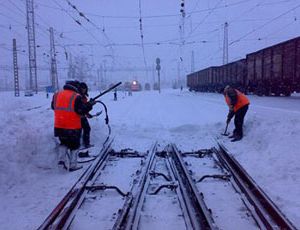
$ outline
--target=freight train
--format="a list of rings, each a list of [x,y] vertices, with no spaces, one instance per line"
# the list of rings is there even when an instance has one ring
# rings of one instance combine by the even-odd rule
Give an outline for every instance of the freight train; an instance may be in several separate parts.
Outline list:
[[[190,90],[205,92],[221,92],[226,85],[230,85],[239,89],[244,92],[249,94],[266,95],[266,96],[273,95],[277,96],[282,95],[289,96],[294,92],[300,92],[300,37],[292,39],[246,55],[246,58],[220,66],[213,66],[187,75],[187,85]]]

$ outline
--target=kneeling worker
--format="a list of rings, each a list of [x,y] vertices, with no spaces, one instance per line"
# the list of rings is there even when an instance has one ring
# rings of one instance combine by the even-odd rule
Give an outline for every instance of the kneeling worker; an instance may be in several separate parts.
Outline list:
[[[248,98],[242,93],[236,89],[233,88],[229,86],[226,86],[224,90],[224,94],[225,100],[227,104],[229,107],[229,112],[227,116],[227,124],[229,124],[234,115],[234,120],[235,128],[233,132],[233,135],[229,136],[229,138],[233,138],[232,141],[233,142],[241,140],[243,137],[243,128],[244,118],[247,112],[250,103]]]
[[[69,171],[73,171],[79,169],[77,166],[77,160],[78,148],[80,147],[81,127],[81,116],[88,113],[93,108],[94,102],[83,103],[82,98],[79,92],[80,82],[76,81],[67,81],[62,90],[54,94],[51,106],[54,111],[54,135],[59,138],[61,143],[59,151],[59,164],[63,164]]]

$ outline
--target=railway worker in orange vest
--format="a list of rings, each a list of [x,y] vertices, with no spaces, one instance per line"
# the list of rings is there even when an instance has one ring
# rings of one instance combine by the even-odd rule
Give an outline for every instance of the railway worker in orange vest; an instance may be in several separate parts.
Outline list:
[[[59,151],[59,162],[57,163],[64,165],[67,170],[72,171],[79,169],[77,166],[77,159],[78,149],[80,146],[80,139],[82,126],[81,125],[81,116],[89,112],[94,104],[94,102],[83,103],[82,98],[79,91],[80,82],[76,81],[67,81],[62,90],[54,94],[52,101],[51,106],[54,111],[54,136],[59,138],[60,142]]]
[[[235,117],[234,120],[235,128],[232,135],[228,137],[234,139],[230,140],[233,142],[241,140],[243,137],[243,128],[244,118],[247,112],[250,103],[248,98],[242,93],[236,89],[233,88],[229,86],[226,86],[224,90],[225,101],[229,107],[229,112],[227,116],[227,124],[229,124],[232,118]]]

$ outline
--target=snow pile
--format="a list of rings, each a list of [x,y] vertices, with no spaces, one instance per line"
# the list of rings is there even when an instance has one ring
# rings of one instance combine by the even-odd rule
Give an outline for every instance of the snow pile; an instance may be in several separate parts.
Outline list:
[[[157,91],[141,92],[134,92],[132,98],[120,92],[118,92],[118,101],[113,101],[113,93],[109,94],[102,98],[108,107],[112,136],[115,136],[114,146],[116,150],[129,147],[136,150],[145,151],[157,140],[162,145],[170,143],[176,143],[180,150],[196,150],[202,148],[210,148],[215,144],[213,138],[217,136],[234,155],[254,179],[283,211],[296,226],[300,226],[300,168],[299,164],[300,134],[300,98],[297,94],[289,98],[282,98],[249,96],[251,104],[245,119],[245,136],[241,142],[231,143],[227,137],[219,136],[225,130],[225,122],[228,109],[221,94],[181,92],[177,90],[163,90],[160,95]],[[47,99],[43,93],[30,97],[15,98],[12,93],[1,93],[2,98],[8,99],[0,101],[0,128],[1,132],[0,147],[1,156],[0,163],[0,181],[1,185],[0,196],[2,203],[0,226],[5,229],[30,229],[38,227],[77,178],[81,171],[68,173],[58,168],[56,162],[55,143],[53,137],[53,112],[50,108],[51,98]],[[91,120],[92,133],[91,142],[97,144],[102,143],[108,133],[103,114],[99,117]],[[101,108],[98,104],[94,109],[97,113]],[[234,129],[232,123],[228,130]],[[18,221],[14,220],[18,215]]]
[[[49,100],[43,99],[40,95],[35,97],[27,98],[22,97],[18,98],[12,97],[11,93],[3,93],[2,97],[8,99],[1,102],[0,118],[1,140],[0,150],[2,154],[0,165],[0,183],[6,185],[13,186],[14,183],[24,183],[34,179],[34,178],[21,176],[24,175],[30,176],[32,172],[40,170],[37,168],[53,168],[53,163],[55,159],[54,150],[55,144],[51,141],[53,134],[52,121],[51,117],[53,112],[49,109]]]

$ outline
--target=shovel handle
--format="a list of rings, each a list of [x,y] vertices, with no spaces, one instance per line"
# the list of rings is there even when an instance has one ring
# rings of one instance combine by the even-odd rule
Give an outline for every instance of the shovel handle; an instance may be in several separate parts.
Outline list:
[[[227,135],[227,131],[229,123],[226,123],[226,127],[224,132],[223,135]]]

